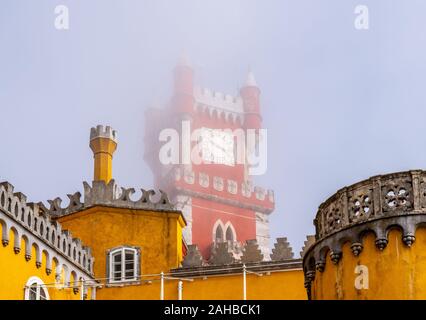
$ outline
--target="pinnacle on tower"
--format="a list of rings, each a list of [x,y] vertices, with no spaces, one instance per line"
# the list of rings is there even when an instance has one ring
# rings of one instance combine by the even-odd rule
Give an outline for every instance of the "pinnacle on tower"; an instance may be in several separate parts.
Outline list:
[[[194,85],[193,83],[194,79],[193,70],[189,62],[187,55],[183,53],[180,58],[174,70],[174,103],[175,109],[178,113],[183,114],[187,114],[191,112],[193,108],[194,100],[193,93],[194,89]]]
[[[240,95],[243,101],[244,108],[245,114],[246,112],[244,126],[248,129],[260,129],[261,127],[262,118],[260,114],[260,90],[256,82],[253,72],[249,69],[245,83],[240,90]]]
[[[250,87],[257,87],[257,84],[255,78],[254,73],[250,70],[247,75],[246,82],[245,81],[245,86]]]

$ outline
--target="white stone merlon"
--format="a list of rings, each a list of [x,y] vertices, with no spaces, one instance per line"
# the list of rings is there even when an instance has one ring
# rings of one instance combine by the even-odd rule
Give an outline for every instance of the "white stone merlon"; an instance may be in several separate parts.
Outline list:
[[[254,189],[255,194],[257,199],[260,200],[264,200],[266,195],[266,190],[264,188],[257,186],[255,186]]]
[[[270,242],[269,223],[268,214],[263,213],[259,212],[255,212],[256,218],[256,237],[259,248],[264,256],[265,261],[270,259]]]
[[[114,130],[109,126],[103,127],[105,126],[99,125],[96,127],[91,128],[90,136],[90,140],[92,140],[98,138],[107,138],[112,140],[115,142],[117,142],[117,134],[116,130]]]

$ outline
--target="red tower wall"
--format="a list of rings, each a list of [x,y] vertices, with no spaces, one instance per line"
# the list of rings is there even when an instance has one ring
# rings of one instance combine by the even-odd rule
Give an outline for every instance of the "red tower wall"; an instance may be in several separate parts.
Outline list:
[[[256,239],[256,230],[255,213],[249,210],[228,205],[214,202],[208,200],[193,198],[192,202],[193,232],[193,242],[197,244],[200,251],[204,257],[208,257],[210,254],[210,250],[213,240],[213,228],[216,222],[220,219],[225,226],[229,221],[234,226],[237,238],[241,242],[252,239]]]
[[[174,128],[181,133],[181,121],[190,120],[192,131],[199,128],[220,129],[229,129],[233,131],[237,129],[260,129],[262,119],[260,113],[260,91],[255,84],[253,76],[242,88],[238,97],[233,97],[207,91],[198,91],[194,90],[193,69],[185,62],[176,67],[174,71],[174,92],[167,108],[147,111],[146,116],[145,151],[145,159],[153,171],[156,185],[166,191],[177,199],[190,199],[190,208],[182,209],[191,224],[191,232],[187,233],[189,243],[197,244],[204,258],[208,259],[214,238],[213,233],[213,228],[219,219],[224,224],[231,223],[236,235],[236,241],[243,242],[258,237],[256,212],[266,215],[270,214],[274,208],[273,192],[265,192],[260,189],[252,190],[247,194],[247,190],[242,190],[250,179],[247,175],[247,167],[243,164],[236,164],[232,166],[221,164],[193,164],[189,166],[178,165],[165,167],[159,161],[158,156],[161,144],[157,139],[162,128]],[[223,189],[214,186],[214,176],[223,179]],[[237,191],[230,191],[227,185],[232,182],[236,184]],[[201,177],[208,177],[207,185],[202,185]],[[181,203],[181,208],[186,205]]]

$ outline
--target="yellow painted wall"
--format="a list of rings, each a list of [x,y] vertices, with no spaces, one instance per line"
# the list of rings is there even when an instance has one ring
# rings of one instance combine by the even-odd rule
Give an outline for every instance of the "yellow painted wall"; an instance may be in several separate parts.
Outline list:
[[[302,269],[298,270],[273,272],[269,275],[264,274],[260,277],[252,274],[247,274],[247,300],[251,299],[302,300],[306,300],[307,296],[303,284],[304,279]],[[191,282],[187,281],[183,281],[183,300],[243,300],[243,278],[241,274],[239,275],[215,276],[209,276],[206,278],[196,278]],[[122,287],[118,290],[102,289],[97,290],[97,297],[103,299],[149,299],[160,300],[160,282],[157,276],[150,284],[130,285]],[[167,300],[178,300],[178,280],[167,280],[165,283],[165,289],[164,298]]]
[[[54,265],[52,265],[53,269],[51,274],[47,276],[46,269],[46,256],[43,254],[42,266],[39,268],[36,267],[36,251],[34,245],[32,248],[31,260],[27,261],[25,259],[25,241],[22,239],[21,246],[21,251],[16,255],[13,248],[14,238],[14,233],[11,231],[9,244],[5,247],[0,244],[0,300],[24,300],[24,287],[29,279],[29,278],[34,276],[39,278],[46,284],[55,284],[55,278]],[[55,288],[48,288],[49,295],[51,300],[80,300],[80,293],[75,294],[70,288],[59,290]]]
[[[96,207],[79,213],[63,217],[59,219],[64,229],[72,230],[73,236],[80,238],[84,243],[92,248],[92,254],[95,258],[94,269],[96,278],[106,278],[106,253],[108,249],[123,245],[137,246],[141,248],[141,275],[167,273],[173,268],[178,267],[182,259],[182,228],[184,223],[179,213],[152,212],[140,210],[120,209],[104,207]],[[251,274],[247,275],[247,299],[306,299],[306,294],[303,284],[304,280],[302,269],[293,271],[273,272],[269,275],[257,276]],[[232,275],[230,276],[210,276],[206,279],[198,278],[191,282],[184,281],[183,299],[243,299],[243,280],[242,275]],[[160,299],[160,279],[158,275],[154,277],[143,277],[139,284],[113,285],[104,284],[102,288],[97,290],[97,299]],[[178,280],[165,280],[165,299],[178,299]],[[152,281],[147,284],[146,280]]]
[[[426,229],[421,228],[416,231],[416,240],[410,248],[403,244],[400,230],[392,230],[389,235],[389,243],[383,251],[378,250],[375,245],[375,234],[368,234],[363,240],[364,248],[359,256],[355,257],[350,249],[350,243],[346,243],[343,247],[343,256],[337,266],[332,263],[328,254],[324,273],[317,272],[312,287],[312,298],[317,300],[330,299],[426,299]],[[368,266],[369,282],[369,288],[359,290],[355,288],[355,268],[357,264]]]
[[[264,272],[262,276],[251,274],[247,274],[247,299],[258,299],[287,300],[291,299],[300,300],[306,300],[307,296],[303,285],[304,279],[302,269],[298,270],[273,272],[268,275]],[[195,300],[196,299],[211,299],[218,300],[243,299],[243,275],[231,275],[233,276],[209,277],[207,279],[199,278],[194,280],[194,282],[183,282],[183,299]],[[175,297],[171,293],[171,299],[178,297],[176,292]]]
[[[92,254],[95,258],[94,271],[97,278],[106,278],[107,250],[124,245],[141,247],[141,274],[158,274],[163,271],[167,273],[170,269],[178,267],[182,260],[182,228],[185,224],[181,213],[154,212],[139,210],[110,208],[98,206],[72,215],[61,217],[59,221],[65,229],[71,230],[73,236],[79,238],[92,249]],[[144,296],[142,286],[112,286],[98,291],[97,299],[113,298],[121,296],[131,299],[135,295]]]

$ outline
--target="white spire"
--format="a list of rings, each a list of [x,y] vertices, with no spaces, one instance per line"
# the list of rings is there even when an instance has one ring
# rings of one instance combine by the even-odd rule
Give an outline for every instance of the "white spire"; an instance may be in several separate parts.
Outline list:
[[[252,86],[257,87],[257,85],[253,72],[250,70],[249,70],[246,81],[245,86]]]

